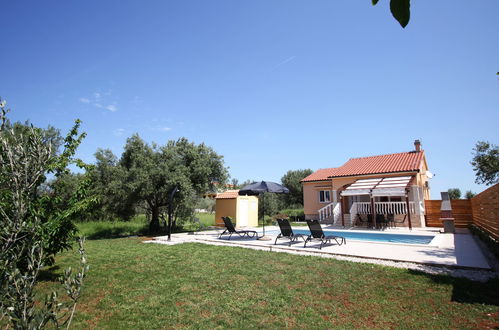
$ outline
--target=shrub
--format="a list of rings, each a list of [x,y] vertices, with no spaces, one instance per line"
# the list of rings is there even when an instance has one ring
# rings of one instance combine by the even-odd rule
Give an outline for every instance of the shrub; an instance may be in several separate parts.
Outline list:
[[[68,166],[72,163],[83,166],[81,161],[74,159],[74,154],[84,135],[78,135],[79,120],[64,140],[64,149],[61,154],[57,154],[56,145],[46,139],[45,131],[32,125],[10,124],[6,116],[5,102],[0,99],[0,215],[2,222],[0,229],[0,319],[17,329],[39,329],[51,322],[55,328],[70,324],[75,310],[76,302],[80,296],[83,279],[88,269],[83,246],[83,240],[80,240],[80,269],[76,273],[69,268],[64,272],[63,285],[70,299],[67,303],[60,302],[56,292],[47,297],[44,304],[36,300],[34,289],[39,279],[41,268],[52,262],[54,254],[71,247],[76,229],[72,221],[75,216],[90,206],[92,200],[85,197],[89,182],[83,182],[69,198],[63,198],[58,189],[44,190],[47,173],[51,173],[57,178],[68,172]]]
[[[493,254],[497,257],[499,257],[499,242],[493,238],[492,238],[490,234],[481,228],[473,224],[472,223],[469,227],[471,233],[475,235],[481,239],[488,247]]]
[[[295,209],[285,209],[280,211],[280,213],[284,214],[292,221],[304,221],[305,217],[303,208],[297,208]]]
[[[302,208],[298,208],[294,209],[285,209],[280,211],[280,213],[285,214],[288,216],[303,216],[304,214],[304,209]]]
[[[265,222],[266,227],[267,225],[271,225],[273,224],[275,220],[274,217],[268,216],[267,215],[263,218],[265,219],[259,219],[259,225],[262,225],[263,223],[264,220]]]

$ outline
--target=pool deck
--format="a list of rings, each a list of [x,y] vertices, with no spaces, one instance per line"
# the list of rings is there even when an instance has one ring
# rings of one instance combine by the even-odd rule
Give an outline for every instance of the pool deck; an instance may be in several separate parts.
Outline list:
[[[222,230],[203,231],[192,234],[181,233],[172,235],[172,240],[168,242],[166,236],[155,237],[151,242],[167,244],[173,244],[189,242],[196,242],[217,245],[225,245],[271,251],[310,255],[329,256],[343,256],[369,259],[388,260],[398,262],[406,262],[436,266],[444,266],[453,268],[490,270],[491,268],[480,248],[473,238],[466,229],[459,229],[456,234],[439,234],[440,228],[418,228],[411,231],[401,228],[373,231],[374,232],[421,235],[436,234],[435,238],[430,245],[400,244],[393,243],[367,242],[348,240],[346,244],[339,246],[335,244],[325,246],[319,251],[320,242],[315,241],[308,243],[306,248],[302,247],[304,241],[300,240],[288,247],[289,240],[281,239],[274,245],[275,235],[267,236],[270,240],[243,239],[234,234],[230,241],[227,236],[217,239]],[[354,229],[347,229],[329,226],[322,226],[325,230],[329,229],[350,231]],[[265,232],[279,231],[279,227],[267,226]],[[262,228],[255,228],[260,234]]]

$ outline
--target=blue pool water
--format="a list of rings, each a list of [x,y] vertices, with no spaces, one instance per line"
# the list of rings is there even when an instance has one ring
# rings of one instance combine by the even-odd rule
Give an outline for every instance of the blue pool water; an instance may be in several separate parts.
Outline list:
[[[429,244],[435,236],[431,235],[422,235],[400,234],[378,233],[354,232],[346,231],[342,231],[324,230],[324,235],[331,235],[342,236],[349,240],[354,240],[367,241],[395,243],[406,244]],[[293,228],[293,232],[296,234],[310,235],[310,231],[307,229],[297,229]],[[281,231],[269,231],[268,234],[273,235],[278,235]]]

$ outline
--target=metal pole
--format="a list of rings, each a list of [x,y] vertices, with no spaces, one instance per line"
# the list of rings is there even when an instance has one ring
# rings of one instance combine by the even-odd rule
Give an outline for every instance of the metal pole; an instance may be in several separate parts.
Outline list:
[[[176,185],[170,194],[169,198],[168,213],[168,239],[166,240],[170,241],[171,239],[171,230],[172,224],[173,200],[175,193],[177,193],[179,190],[177,186]]]
[[[264,193],[262,193],[262,209],[263,215],[262,213],[263,223],[263,236],[265,236],[265,215],[264,210],[265,210],[264,206],[265,208],[264,199]]]

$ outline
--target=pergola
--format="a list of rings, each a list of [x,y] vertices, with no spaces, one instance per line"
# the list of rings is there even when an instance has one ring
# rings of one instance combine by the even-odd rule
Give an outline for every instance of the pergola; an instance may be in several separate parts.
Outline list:
[[[413,180],[414,176],[403,176],[399,177],[385,177],[369,179],[360,179],[349,185],[340,192],[341,203],[344,196],[350,196],[369,195],[370,197],[371,209],[374,225],[376,225],[376,211],[374,203],[374,197],[399,196],[405,196],[406,198],[407,213],[409,228],[412,229],[412,225],[411,221],[408,194],[410,186]],[[341,212],[342,218],[342,224],[344,227],[344,212]]]

